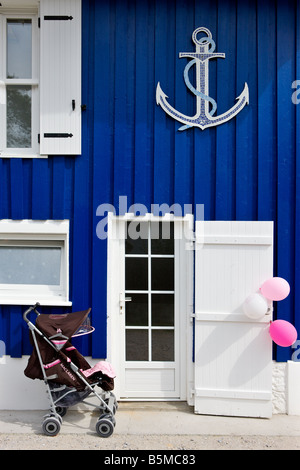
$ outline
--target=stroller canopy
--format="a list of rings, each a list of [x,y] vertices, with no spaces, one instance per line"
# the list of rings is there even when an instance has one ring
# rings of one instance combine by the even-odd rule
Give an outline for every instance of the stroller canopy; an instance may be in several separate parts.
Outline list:
[[[78,337],[80,329],[87,332],[85,327],[81,328],[85,323],[91,310],[90,308],[87,310],[83,311],[64,314],[41,314],[37,317],[36,321],[36,325],[41,332],[42,332],[49,338],[59,333],[69,339],[76,334]],[[90,332],[94,330],[91,328]]]

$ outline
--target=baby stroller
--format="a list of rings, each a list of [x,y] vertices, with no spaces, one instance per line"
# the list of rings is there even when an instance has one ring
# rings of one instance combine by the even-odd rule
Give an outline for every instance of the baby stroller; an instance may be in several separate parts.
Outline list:
[[[71,343],[71,338],[92,332],[94,330],[90,325],[88,316],[91,309],[79,312],[63,314],[40,314],[36,309],[41,304],[37,303],[25,311],[23,317],[29,327],[31,341],[34,347],[26,368],[24,372],[26,376],[32,379],[39,379],[44,380],[50,403],[50,412],[44,418],[42,426],[45,435],[54,436],[59,433],[62,422],[62,418],[66,413],[69,407],[81,402],[97,407],[100,411],[100,416],[96,425],[96,431],[98,435],[105,438],[112,435],[116,423],[115,414],[118,406],[115,396],[111,391],[114,387],[114,379],[115,375],[112,366],[104,360],[99,362],[92,368],[85,359]],[[100,403],[98,407],[84,400],[91,394],[95,395]],[[37,315],[35,325],[26,317],[33,310]],[[101,387],[101,392],[96,392],[96,386]]]

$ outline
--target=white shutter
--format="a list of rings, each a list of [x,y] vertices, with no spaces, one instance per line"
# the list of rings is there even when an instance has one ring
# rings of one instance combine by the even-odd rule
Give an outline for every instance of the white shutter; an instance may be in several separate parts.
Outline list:
[[[249,295],[258,292],[261,285],[265,280],[273,276],[273,222],[207,222],[196,222],[195,290],[195,413],[204,414],[261,417],[271,417],[272,412],[271,397],[272,373],[272,342],[268,333],[271,314],[266,315],[258,321],[249,319],[243,312],[243,303]]]
[[[40,11],[40,22],[41,54],[40,65],[40,154],[45,155],[51,154],[58,155],[77,155],[81,153],[81,0],[41,0]]]

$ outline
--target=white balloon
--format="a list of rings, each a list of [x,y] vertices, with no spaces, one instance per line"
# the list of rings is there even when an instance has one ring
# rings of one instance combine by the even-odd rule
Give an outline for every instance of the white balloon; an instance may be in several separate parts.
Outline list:
[[[243,308],[245,315],[252,319],[259,319],[263,317],[268,311],[268,302],[266,298],[260,294],[256,293],[248,296],[243,305]]]

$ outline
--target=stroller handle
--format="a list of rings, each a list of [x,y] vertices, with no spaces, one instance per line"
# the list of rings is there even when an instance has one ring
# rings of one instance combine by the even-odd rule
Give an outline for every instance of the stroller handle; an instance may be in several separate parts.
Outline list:
[[[39,312],[37,312],[36,308],[41,305],[40,304],[38,301],[35,305],[30,307],[24,312],[23,316],[24,322],[25,320],[28,324],[29,322],[29,321],[27,317],[27,315],[32,311],[36,311],[34,312],[38,315],[40,315]]]

